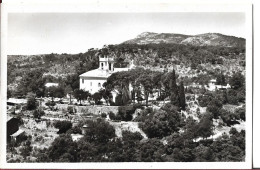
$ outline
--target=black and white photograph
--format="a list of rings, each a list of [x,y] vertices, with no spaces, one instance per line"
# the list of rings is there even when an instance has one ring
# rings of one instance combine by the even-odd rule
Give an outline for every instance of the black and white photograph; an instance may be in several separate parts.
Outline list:
[[[1,113],[5,118],[6,136],[4,136],[6,153],[5,160],[7,164],[20,163],[139,163],[149,162],[184,163],[247,163],[251,153],[251,144],[247,142],[247,135],[251,134],[251,105],[247,103],[252,92],[248,84],[252,80],[247,77],[252,67],[248,60],[250,47],[247,23],[247,12],[239,11],[167,11],[155,11],[131,12],[127,10],[123,12],[96,12],[10,12],[7,17],[6,74],[6,88],[5,113]]]

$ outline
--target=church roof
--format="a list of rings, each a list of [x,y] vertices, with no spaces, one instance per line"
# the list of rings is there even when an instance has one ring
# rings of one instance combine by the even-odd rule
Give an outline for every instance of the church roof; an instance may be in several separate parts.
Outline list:
[[[80,77],[95,77],[108,78],[111,74],[112,73],[106,70],[99,69],[95,69],[84,73],[79,76]]]

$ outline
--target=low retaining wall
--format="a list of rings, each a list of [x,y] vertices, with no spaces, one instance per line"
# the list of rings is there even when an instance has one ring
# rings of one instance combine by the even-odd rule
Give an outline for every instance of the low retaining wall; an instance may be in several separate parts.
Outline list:
[[[79,106],[63,104],[58,104],[56,105],[59,110],[66,110],[66,112],[68,107],[72,107],[77,110],[75,111],[78,113],[86,114],[88,113],[96,115],[100,115],[102,113],[109,113],[110,111],[114,113],[115,114],[119,113],[118,112],[118,107],[120,106],[102,106],[104,105],[100,106],[99,105],[91,106]]]
[[[102,113],[106,113],[113,112],[115,114],[119,113],[118,112],[118,106],[77,106],[75,107],[78,113],[91,113],[95,115],[100,115]]]

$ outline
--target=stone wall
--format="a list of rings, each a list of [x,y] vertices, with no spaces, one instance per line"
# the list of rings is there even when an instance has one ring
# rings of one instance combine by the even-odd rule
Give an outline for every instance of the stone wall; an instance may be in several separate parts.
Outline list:
[[[95,115],[100,115],[102,113],[109,113],[111,111],[115,114],[119,113],[118,112],[118,106],[76,106],[76,109],[78,113],[91,113]]]
[[[66,112],[68,107],[72,107],[77,110],[75,111],[78,113],[87,114],[85,113],[90,113],[96,115],[100,115],[102,113],[109,113],[111,111],[115,114],[119,113],[118,112],[118,106],[102,106],[104,105],[100,106],[98,105],[92,106],[78,106],[72,105],[74,106],[70,105],[69,106],[66,104],[58,104],[55,106],[57,106],[59,110],[66,110]]]

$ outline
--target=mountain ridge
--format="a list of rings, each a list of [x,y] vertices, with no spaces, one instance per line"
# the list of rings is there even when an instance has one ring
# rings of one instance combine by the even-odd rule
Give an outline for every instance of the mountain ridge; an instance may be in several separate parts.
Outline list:
[[[173,33],[163,33],[147,32],[143,32],[134,38],[123,42],[122,44],[157,44],[164,43],[171,44],[169,43],[180,44],[188,45],[201,46],[213,46],[234,47],[238,47],[245,46],[245,40],[244,38],[227,35],[226,35],[219,33],[206,33],[194,35],[177,34]]]

